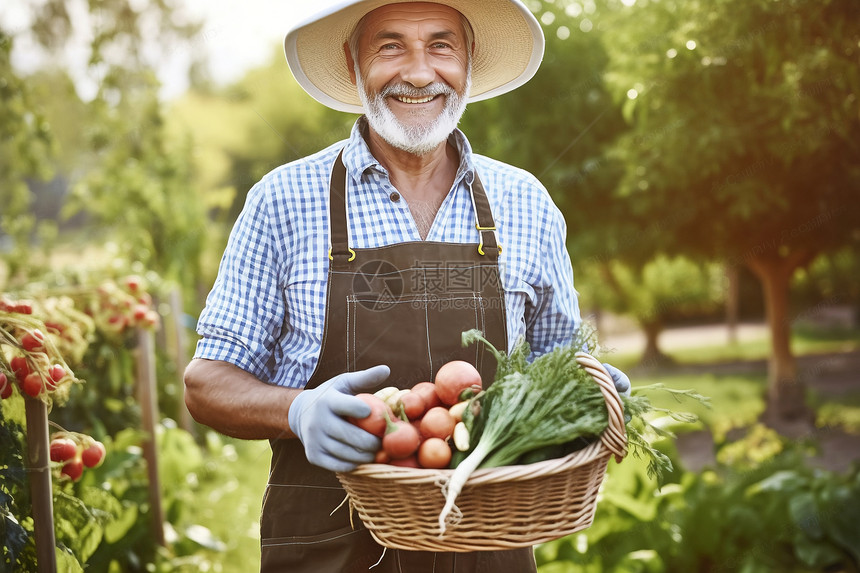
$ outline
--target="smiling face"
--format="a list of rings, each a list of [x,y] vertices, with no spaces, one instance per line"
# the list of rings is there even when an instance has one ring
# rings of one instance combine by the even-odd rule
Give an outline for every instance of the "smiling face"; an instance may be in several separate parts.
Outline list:
[[[416,155],[423,155],[437,148],[455,128],[464,111],[470,85],[470,39],[461,14],[452,8],[436,4],[411,2],[385,6],[370,13],[362,20],[347,56],[353,69],[353,76],[371,128],[392,146]]]

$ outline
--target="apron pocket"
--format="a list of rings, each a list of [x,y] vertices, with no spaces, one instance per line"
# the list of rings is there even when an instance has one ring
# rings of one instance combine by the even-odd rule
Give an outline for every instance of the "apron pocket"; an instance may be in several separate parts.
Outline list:
[[[352,294],[347,297],[347,364],[351,371],[361,370],[380,364],[387,364],[391,369],[390,383],[405,389],[419,382],[432,380],[439,367],[446,362],[457,359],[469,361],[479,368],[484,352],[483,345],[474,345],[464,349],[461,344],[461,332],[475,328],[484,331],[484,299],[478,295],[462,293],[438,295],[404,295],[394,299],[385,295],[364,294],[358,295]]]

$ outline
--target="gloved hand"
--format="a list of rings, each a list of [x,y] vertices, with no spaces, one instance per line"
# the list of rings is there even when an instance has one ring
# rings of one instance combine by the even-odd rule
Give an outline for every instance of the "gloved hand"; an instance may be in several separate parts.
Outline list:
[[[364,418],[371,413],[370,406],[353,395],[362,392],[371,391],[379,386],[391,374],[388,366],[376,366],[367,370],[341,374],[313,389],[300,392],[289,408],[288,416],[290,428],[304,446],[308,462],[335,472],[351,471],[359,464],[374,461],[375,452],[380,448],[380,439],[348,421],[346,417]]]
[[[624,396],[630,396],[631,390],[631,384],[628,376],[618,369],[606,363],[602,363],[604,367],[611,376],[618,394]]]

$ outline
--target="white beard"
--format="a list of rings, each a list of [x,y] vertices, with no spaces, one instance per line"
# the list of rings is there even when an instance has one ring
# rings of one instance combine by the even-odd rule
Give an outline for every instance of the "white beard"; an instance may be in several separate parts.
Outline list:
[[[406,83],[391,84],[384,87],[380,93],[373,95],[368,94],[356,64],[355,68],[357,88],[370,127],[386,142],[396,148],[418,156],[424,155],[432,151],[445,141],[456,128],[466,108],[466,102],[471,86],[471,61],[463,93],[459,94],[447,84],[436,82],[422,88],[418,88]],[[416,125],[403,125],[387,105],[386,97],[395,95],[414,98],[443,95],[446,99],[442,112],[428,123]]]

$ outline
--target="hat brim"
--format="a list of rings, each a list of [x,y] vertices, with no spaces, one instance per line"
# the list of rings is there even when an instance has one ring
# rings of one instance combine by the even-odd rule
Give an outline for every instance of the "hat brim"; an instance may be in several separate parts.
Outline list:
[[[533,77],[540,65],[544,51],[544,37],[540,25],[527,7],[517,0],[428,0],[434,3],[449,6],[459,11],[470,23],[474,32],[475,46],[472,63],[472,86],[468,101],[477,101],[491,98],[517,88]],[[311,97],[330,108],[340,111],[360,114],[364,112],[356,86],[352,83],[343,47],[359,20],[372,10],[389,4],[411,2],[416,0],[348,0],[336,3],[290,29],[285,38],[285,55],[290,68],[297,81]]]

